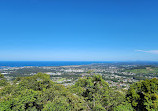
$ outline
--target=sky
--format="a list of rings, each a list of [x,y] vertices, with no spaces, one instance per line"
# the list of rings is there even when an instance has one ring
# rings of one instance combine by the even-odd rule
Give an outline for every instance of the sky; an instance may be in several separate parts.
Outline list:
[[[0,61],[158,61],[158,0],[0,0]]]

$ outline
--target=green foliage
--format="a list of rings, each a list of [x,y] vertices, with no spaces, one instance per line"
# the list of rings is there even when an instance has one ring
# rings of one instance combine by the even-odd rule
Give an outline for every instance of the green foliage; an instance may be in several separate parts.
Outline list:
[[[125,98],[121,99],[122,97],[121,93],[120,93],[116,91],[112,91],[112,90],[108,85],[108,83],[104,81],[100,75],[95,75],[91,77],[85,77],[81,78],[76,82],[74,86],[71,87],[71,90],[78,95],[82,96],[88,104],[89,108],[95,111],[104,110],[112,110],[115,105],[118,105],[116,104],[125,100],[123,99]]]
[[[0,86],[6,86],[8,84],[6,79],[1,79],[0,82]]]
[[[21,80],[19,83],[19,85],[18,85],[20,89],[27,89],[25,88],[36,90],[36,91],[39,90],[40,91],[44,89],[44,88],[48,88],[52,85],[50,84],[53,84],[51,80],[50,81],[50,76],[46,74],[40,73],[37,74],[31,77],[25,77],[22,79]]]
[[[158,110],[158,79],[155,79],[154,77],[154,79],[142,81],[136,83],[132,85],[131,85],[129,89],[126,97],[127,99],[137,111],[152,111],[150,110],[154,111]]]
[[[77,82],[73,85],[68,87],[52,82],[49,75],[41,73],[36,74],[30,77],[24,77],[16,78],[12,84],[8,84],[4,86],[1,86],[0,93],[0,111],[90,111],[88,110],[95,111],[135,111],[133,110],[140,111],[158,111],[158,80],[156,79],[147,80],[138,82],[130,86],[128,92],[122,90],[114,89],[110,88],[107,82],[104,81],[100,75],[94,75],[90,77],[85,77],[79,78]],[[3,75],[0,80],[5,79]]]
[[[53,99],[54,100],[50,102],[50,101],[46,104],[43,110],[46,111],[50,110],[53,111],[70,111],[70,110],[74,111],[85,110],[87,109],[86,104],[79,96],[71,94],[67,94],[67,96],[61,95],[62,96],[57,96]]]
[[[0,73],[0,86],[6,86],[8,84],[6,79],[5,79],[3,74]]]
[[[36,104],[38,93],[38,92],[31,89],[27,89],[20,92],[22,93],[17,96],[13,98],[13,101],[15,102],[11,103],[15,106],[12,107],[12,110],[18,110],[21,109],[19,110],[23,111],[27,109],[28,110],[30,108],[36,107],[38,109],[42,109],[37,107],[42,107],[40,105]]]
[[[126,102],[123,103],[119,105],[114,108],[114,111],[134,111],[134,110],[131,105],[130,103]]]
[[[0,73],[0,79],[4,78],[4,75]]]
[[[155,68],[151,67],[146,67],[142,68],[143,67],[136,69],[126,70],[126,72],[129,72],[139,74],[151,74],[158,73],[158,68],[154,67]]]
[[[72,93],[66,88],[62,85],[56,84],[50,80],[50,79],[49,75],[39,73],[35,75],[30,77],[17,78],[13,83],[12,85],[9,85],[0,90],[0,98],[1,96],[0,103],[0,111],[8,111],[12,110],[17,111],[25,111],[23,110],[30,111],[35,111],[46,110],[46,111],[50,110],[54,111],[59,110],[59,111],[72,110],[76,111],[81,110],[86,110],[87,108],[87,104],[82,97],[79,96]]]

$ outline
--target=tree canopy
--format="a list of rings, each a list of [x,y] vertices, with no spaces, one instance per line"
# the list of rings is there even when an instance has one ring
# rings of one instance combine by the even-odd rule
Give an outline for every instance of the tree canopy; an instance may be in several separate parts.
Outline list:
[[[1,73],[0,76],[1,80],[6,80],[5,85],[2,85],[0,91],[0,111],[90,111],[88,110],[97,111],[152,111],[158,111],[158,80],[156,79],[147,80],[138,82],[131,85],[128,91],[123,91],[109,87],[108,83],[99,75],[93,75],[90,77],[83,77],[78,79],[74,85],[65,87],[65,86],[56,83],[51,80],[49,75],[41,73],[28,77],[19,77],[15,79],[12,83],[8,83],[4,76]]]
[[[136,109],[138,111],[148,111],[152,110],[153,111],[157,111],[158,109],[158,81],[155,77],[154,79],[141,81],[133,84],[129,89],[127,93],[126,97],[129,103],[131,103],[135,110]]]

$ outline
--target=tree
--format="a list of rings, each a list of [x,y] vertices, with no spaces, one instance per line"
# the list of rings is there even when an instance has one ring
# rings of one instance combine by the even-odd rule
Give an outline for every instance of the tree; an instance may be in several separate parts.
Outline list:
[[[114,106],[114,111],[134,111],[134,110],[131,105],[131,104],[127,102],[123,102],[123,103],[115,107]]]
[[[86,110],[87,108],[87,104],[82,97],[79,96],[74,94],[68,90],[65,86],[58,84],[55,83],[50,80],[50,76],[46,74],[39,73],[33,76],[29,77],[27,77],[19,78],[14,81],[12,85],[9,85],[3,88],[0,92],[0,111],[8,111],[12,110],[19,111],[25,111],[23,110],[30,111],[30,110],[37,111],[45,110],[47,111],[51,109],[52,110],[57,111],[55,110],[63,111],[68,110],[66,111],[72,110],[76,111],[81,110]]]
[[[133,84],[134,85],[131,85],[127,93],[126,97],[128,101],[129,102],[131,103],[135,110],[140,111],[157,111],[158,109],[158,79],[154,78],[155,79],[141,81]]]
[[[108,83],[104,81],[100,75],[94,75],[91,77],[85,77],[81,78],[76,82],[74,86],[71,87],[72,92],[73,92],[80,96],[84,97],[85,101],[88,103],[88,107],[93,110],[97,111],[102,110],[107,110],[111,109],[112,106],[113,108],[114,102],[115,101],[113,101],[115,97],[111,95],[115,93],[111,93],[111,89],[108,84]]]
[[[8,83],[3,74],[0,73],[0,86],[6,86]]]

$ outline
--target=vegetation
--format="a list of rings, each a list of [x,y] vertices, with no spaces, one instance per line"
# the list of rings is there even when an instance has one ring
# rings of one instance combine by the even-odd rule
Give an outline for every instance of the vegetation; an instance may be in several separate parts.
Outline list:
[[[133,68],[125,71],[128,72],[129,72],[137,74],[154,74],[158,73],[158,68],[157,67],[153,67],[149,66],[151,67],[147,66],[149,67],[145,66],[140,66],[142,67]]]
[[[11,84],[7,82],[2,74],[0,74],[0,82],[3,81],[1,85],[0,94],[0,111],[90,111],[88,110],[95,111],[158,111],[158,80],[156,79],[146,80],[135,83],[131,85],[128,91],[117,90],[110,88],[107,82],[103,80],[100,75],[94,75],[90,77],[85,77],[79,78],[77,82],[74,85],[66,87],[62,85],[56,83],[51,80],[49,75],[41,73],[28,77],[19,77],[14,80]]]
[[[8,84],[7,81],[4,77],[5,76],[0,73],[0,87],[5,86]]]
[[[154,78],[154,79],[142,81],[136,83],[132,85],[131,86],[126,96],[129,103],[131,103],[131,104],[134,108],[135,109],[138,111],[148,111],[152,110],[153,111],[157,111],[158,109],[158,80]]]

